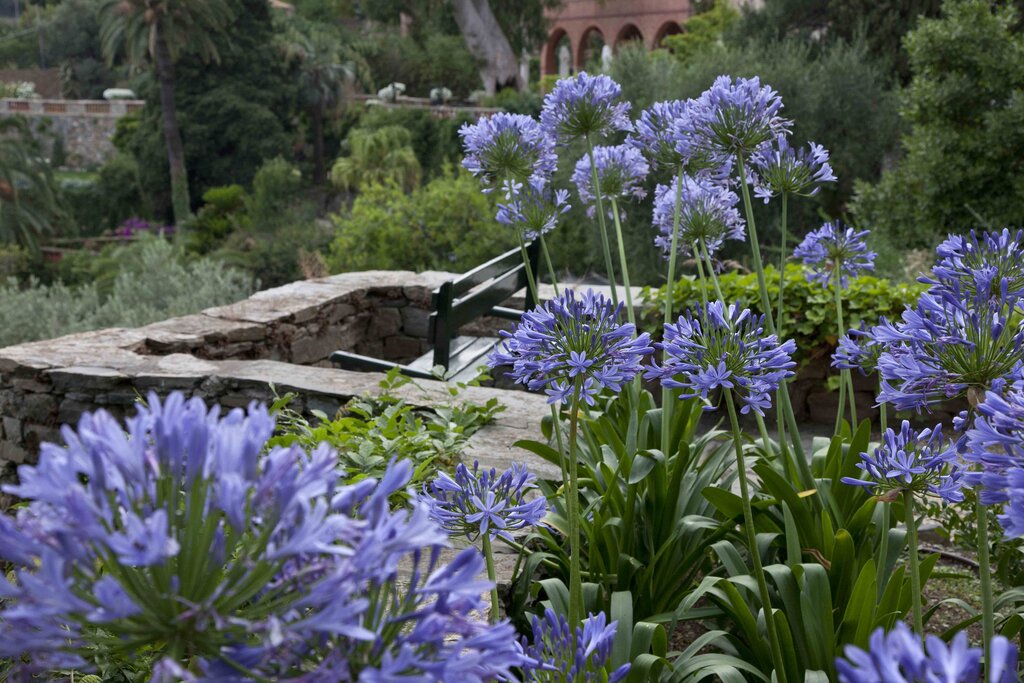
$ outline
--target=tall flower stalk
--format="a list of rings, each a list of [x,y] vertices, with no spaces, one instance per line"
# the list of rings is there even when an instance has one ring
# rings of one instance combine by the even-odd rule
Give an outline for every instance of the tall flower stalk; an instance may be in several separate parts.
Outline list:
[[[740,401],[743,413],[753,412],[761,414],[771,403],[770,396],[791,373],[795,364],[790,357],[796,347],[792,339],[780,344],[774,335],[764,336],[763,321],[766,316],[754,316],[747,310],[716,301],[692,315],[680,317],[675,324],[666,323],[663,341],[655,345],[663,351],[662,365],[652,364],[645,375],[657,379],[665,386],[681,389],[680,398],[700,397],[707,399],[712,391],[721,391],[729,415],[735,449],[737,474],[740,484],[744,516],[744,531],[762,606],[776,676],[779,681],[787,681],[780,642],[774,620],[771,597],[756,540],[756,530],[740,426],[735,403]]]
[[[511,366],[510,376],[534,391],[545,391],[550,403],[569,404],[568,449],[564,454],[568,479],[564,492],[568,519],[569,571],[569,622],[574,629],[583,619],[578,461],[579,419],[583,404],[594,405],[598,394],[603,388],[618,393],[641,372],[643,359],[653,353],[648,333],[637,335],[634,325],[620,322],[622,304],[614,305],[601,295],[589,291],[579,298],[570,289],[560,297],[524,314],[522,320],[513,332],[502,332],[504,342],[488,358],[489,366]]]
[[[859,477],[843,477],[842,483],[865,488],[887,503],[902,497],[905,509],[912,598],[912,615],[914,628],[917,633],[923,633],[923,609],[917,539],[916,497],[931,495],[950,503],[958,503],[964,500],[962,489],[963,472],[957,462],[955,445],[942,435],[941,425],[920,431],[911,428],[909,421],[904,420],[898,432],[890,428],[884,433],[882,445],[871,455],[862,452],[858,467],[864,473]]]

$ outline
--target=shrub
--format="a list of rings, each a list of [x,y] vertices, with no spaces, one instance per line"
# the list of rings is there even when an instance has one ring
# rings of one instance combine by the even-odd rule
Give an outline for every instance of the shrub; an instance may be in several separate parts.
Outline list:
[[[465,123],[472,120],[468,115],[461,115],[448,119],[436,119],[428,110],[407,108],[389,109],[379,108],[368,108],[358,120],[357,127],[370,130],[391,126],[401,126],[408,130],[411,136],[411,145],[422,170],[423,179],[431,179],[443,174],[447,165],[460,162],[462,158],[462,148],[458,130]]]
[[[478,181],[462,170],[437,179],[408,195],[395,185],[373,185],[357,198],[349,214],[332,218],[338,234],[331,246],[328,262],[333,272],[341,272],[373,269],[446,270],[462,272],[503,252],[516,244],[514,234],[495,221],[494,197],[480,193]]]
[[[245,211],[246,195],[244,190],[240,185],[234,184],[221,187],[210,188],[202,196],[204,205],[185,227],[189,249],[199,253],[207,253],[218,245],[235,230],[248,225],[249,218]]]
[[[299,204],[278,215],[273,226],[264,233],[253,228],[233,232],[211,256],[231,267],[243,270],[255,278],[261,288],[274,287],[305,278],[307,274],[303,264],[310,260],[310,255],[327,249],[334,234],[330,222],[314,217],[311,204]]]
[[[251,278],[244,274],[207,259],[186,262],[176,248],[162,238],[145,238],[135,244],[114,250],[119,271],[113,278],[109,295],[104,295],[96,283],[91,282],[78,287],[70,287],[60,281],[46,286],[33,277],[25,286],[10,278],[0,289],[0,319],[5,323],[0,330],[0,347],[38,339],[52,338],[76,332],[107,327],[132,327],[244,299],[252,290]]]
[[[346,143],[348,154],[339,158],[331,169],[331,181],[345,191],[359,191],[373,184],[395,184],[409,192],[419,185],[421,174],[421,167],[411,146],[411,134],[405,127],[392,125],[370,130],[355,127],[350,131]]]
[[[904,97],[902,114],[912,128],[903,141],[906,155],[897,168],[887,171],[876,185],[859,184],[852,212],[862,226],[890,234],[905,246],[930,247],[942,234],[980,224],[989,227],[1019,224],[1024,218],[1024,177],[1018,163],[1024,152],[1024,36],[1013,32],[1016,14],[1010,5],[994,10],[989,2],[966,0],[945,3],[943,19],[924,19],[906,40],[913,77]]]
[[[836,345],[836,324],[832,290],[806,280],[804,266],[789,264],[786,271],[786,294],[784,304],[785,336],[796,340],[798,348],[805,358],[828,352]],[[918,284],[895,284],[885,279],[872,276],[862,276],[850,280],[849,286],[844,292],[844,318],[849,328],[856,328],[862,321],[869,325],[877,324],[880,318],[898,319],[907,304],[913,304],[926,287]],[[732,272],[720,276],[719,281],[726,301],[734,302],[760,313],[759,292],[755,274]],[[643,296],[645,310],[642,325],[652,333],[660,331],[662,325],[665,287],[645,290]],[[676,283],[674,303],[676,316],[692,309],[701,302],[700,282],[692,278],[683,278]],[[778,299],[778,271],[769,265],[765,270],[769,293],[774,307]]]
[[[260,230],[273,229],[278,218],[297,198],[303,189],[302,176],[299,169],[281,157],[277,157],[264,162],[253,178],[251,197],[247,203],[249,214],[255,227]]]

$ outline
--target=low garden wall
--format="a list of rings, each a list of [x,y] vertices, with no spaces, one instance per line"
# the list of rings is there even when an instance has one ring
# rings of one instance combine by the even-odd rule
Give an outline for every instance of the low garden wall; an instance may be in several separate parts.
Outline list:
[[[349,372],[327,367],[329,354],[338,348],[405,363],[426,351],[431,291],[452,275],[438,272],[421,273],[383,271],[346,274],[299,282],[258,293],[244,301],[134,329],[105,329],[0,349],[0,480],[11,478],[15,465],[34,458],[41,442],[59,440],[59,425],[76,422],[83,412],[103,408],[120,417],[131,412],[137,400],[152,390],[162,394],[177,389],[232,408],[272,398],[272,383],[280,393],[295,391],[300,397],[293,406],[299,410],[315,408],[332,413],[351,398],[377,389],[382,374]],[[463,395],[466,400],[482,403],[497,395],[506,409],[496,422],[472,436],[469,456],[488,466],[507,466],[512,457],[511,443],[535,434],[547,408],[543,396],[473,386]],[[399,389],[399,395],[417,406],[437,405],[449,401],[448,389],[441,382],[419,381]],[[531,463],[531,467],[550,475],[544,462]],[[528,454],[519,451],[516,458],[523,461]]]

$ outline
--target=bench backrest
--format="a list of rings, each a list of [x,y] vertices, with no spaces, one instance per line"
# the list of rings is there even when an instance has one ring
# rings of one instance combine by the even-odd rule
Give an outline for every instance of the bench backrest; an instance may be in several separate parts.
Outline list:
[[[527,286],[528,282],[521,249],[515,248],[469,271],[457,278],[441,285],[433,294],[432,301],[434,310],[430,315],[429,337],[434,346],[434,364],[448,367],[450,344],[460,327],[484,315],[493,315],[517,320],[521,312],[499,306],[522,288],[527,288],[526,309],[533,308],[536,303]],[[535,240],[525,246],[533,273],[538,273],[539,245]]]

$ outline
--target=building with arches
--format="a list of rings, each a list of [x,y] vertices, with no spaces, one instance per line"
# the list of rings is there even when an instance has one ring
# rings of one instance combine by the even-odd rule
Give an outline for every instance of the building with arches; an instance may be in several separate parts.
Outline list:
[[[580,71],[593,57],[600,57],[603,46],[608,46],[613,54],[623,45],[630,42],[639,42],[648,49],[657,49],[665,36],[681,32],[683,23],[692,15],[691,0],[564,0],[560,8],[547,14],[551,24],[547,39],[541,51],[541,75],[558,74],[560,70]]]

